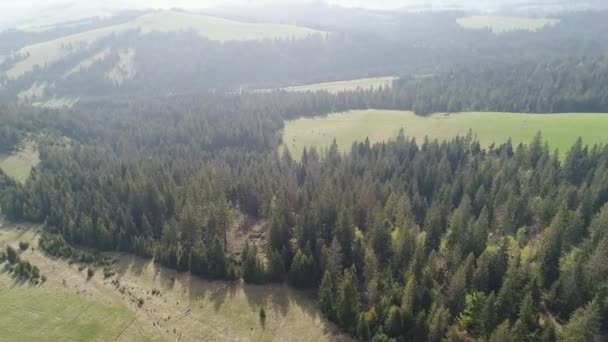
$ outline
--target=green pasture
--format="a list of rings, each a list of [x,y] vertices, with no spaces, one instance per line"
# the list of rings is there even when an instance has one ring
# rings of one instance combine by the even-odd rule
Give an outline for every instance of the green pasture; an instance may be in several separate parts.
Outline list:
[[[299,158],[304,147],[312,146],[321,149],[329,145],[335,139],[342,151],[349,151],[353,141],[362,141],[367,137],[373,142],[379,142],[395,137],[402,128],[407,136],[416,138],[420,142],[427,136],[431,139],[443,140],[466,135],[470,129],[483,146],[487,147],[493,143],[500,144],[511,138],[514,144],[529,143],[539,130],[552,150],[557,149],[563,157],[578,138],[582,136],[584,143],[591,145],[608,142],[608,115],[579,113],[567,114],[533,114],[482,112],[473,112],[448,114],[437,114],[426,117],[417,116],[413,112],[381,110],[360,110],[343,113],[336,113],[325,117],[307,118],[286,122],[283,134],[283,143],[295,158]]]
[[[310,92],[321,91],[327,91],[331,93],[336,93],[348,91],[355,91],[359,89],[365,90],[378,89],[381,87],[390,87],[395,79],[395,77],[378,77],[376,78],[370,78],[331,82],[313,84],[287,87],[283,89],[287,91],[302,92],[312,91]]]
[[[9,155],[4,155],[0,154],[0,169],[2,169],[4,173],[22,183],[28,178],[32,168],[36,166],[39,162],[39,153],[34,142],[29,140],[24,142],[22,148]]]
[[[555,19],[541,18],[519,17],[493,16],[478,15],[476,16],[468,16],[457,19],[457,23],[464,28],[475,29],[489,29],[496,34],[514,31],[536,31],[548,26],[556,25],[559,21]]]

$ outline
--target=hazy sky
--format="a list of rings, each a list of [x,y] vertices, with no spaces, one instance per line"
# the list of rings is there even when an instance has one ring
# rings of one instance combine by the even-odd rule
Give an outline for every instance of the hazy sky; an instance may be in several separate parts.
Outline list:
[[[250,5],[280,3],[311,2],[310,0],[111,0],[107,1],[99,0],[78,1],[80,7],[86,3],[86,6],[99,7],[105,6],[112,7],[116,6],[125,7],[142,7],[165,8],[175,7],[190,8],[200,8],[227,5]],[[0,9],[36,9],[73,2],[68,0],[21,0],[17,1],[9,0],[0,0]],[[350,6],[372,8],[392,8],[399,7],[413,0],[328,0],[328,2],[346,6]]]
[[[110,14],[112,10],[130,8],[142,9],[147,8],[164,9],[168,8],[201,9],[219,7],[228,7],[244,5],[294,4],[301,3],[319,2],[323,0],[77,0],[0,0],[0,29],[15,27],[23,28],[40,26],[83,18],[103,16],[105,14]],[[344,6],[380,9],[388,9],[401,7],[407,3],[413,3],[430,0],[325,0],[329,3]],[[444,1],[446,0],[431,0],[434,1]]]

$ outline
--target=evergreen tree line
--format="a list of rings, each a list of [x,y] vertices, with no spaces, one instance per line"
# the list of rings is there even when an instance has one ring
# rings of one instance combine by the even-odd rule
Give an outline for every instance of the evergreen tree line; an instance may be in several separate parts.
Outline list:
[[[608,112],[608,90],[604,86],[608,81],[608,59],[603,56],[598,58],[582,58],[559,60],[532,60],[514,63],[488,63],[480,65],[455,68],[423,77],[403,77],[396,82],[394,93],[395,107],[410,109],[419,114],[427,114],[437,112],[482,111],[523,112],[527,113]]]
[[[2,115],[12,128],[35,132],[41,130],[71,138],[70,146],[55,145],[41,146],[41,164],[23,186],[0,176],[0,205],[8,218],[43,222],[69,243],[110,251],[123,251],[154,258],[163,265],[211,279],[245,279],[248,283],[287,282],[296,288],[317,291],[320,308],[327,317],[361,340],[439,341],[444,340],[533,341],[574,340],[582,336],[597,340],[606,334],[608,286],[608,146],[587,147],[579,139],[562,162],[539,135],[527,146],[508,143],[484,150],[470,135],[445,142],[426,140],[417,142],[401,134],[394,141],[372,145],[367,141],[353,144],[348,154],[341,154],[335,143],[325,152],[307,148],[297,162],[288,152],[277,153],[283,119],[305,115],[322,114],[339,108],[359,105],[354,94],[269,94],[214,95],[207,97],[110,104],[97,110],[80,108],[70,112],[5,110]],[[242,214],[269,222],[267,249],[246,243],[240,259],[226,253],[228,236]],[[58,250],[66,250],[61,241],[51,240]]]

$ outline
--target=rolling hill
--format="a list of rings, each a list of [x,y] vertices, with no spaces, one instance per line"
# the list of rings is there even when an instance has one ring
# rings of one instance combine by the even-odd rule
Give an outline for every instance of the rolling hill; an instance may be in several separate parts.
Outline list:
[[[272,39],[283,39],[303,37],[322,32],[316,30],[290,25],[240,22],[216,17],[176,11],[159,11],[145,14],[131,21],[124,23],[82,32],[21,48],[17,53],[25,58],[18,62],[5,72],[9,78],[18,78],[28,71],[32,71],[36,66],[41,67],[55,62],[81,48],[87,47],[99,39],[113,35],[118,35],[132,30],[136,30],[143,34],[153,32],[169,32],[192,31],[207,39],[219,41],[238,41]]]

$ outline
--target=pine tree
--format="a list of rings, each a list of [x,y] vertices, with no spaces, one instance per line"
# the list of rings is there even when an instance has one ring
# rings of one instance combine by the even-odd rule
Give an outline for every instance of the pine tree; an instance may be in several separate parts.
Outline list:
[[[484,330],[484,322],[488,318],[484,316],[484,311],[486,307],[487,298],[485,294],[481,292],[475,292],[466,295],[465,305],[463,310],[459,317],[459,320],[470,333],[474,336],[481,336]]]
[[[318,293],[319,303],[321,310],[326,316],[332,320],[336,319],[335,318],[334,304],[334,287],[333,278],[329,271],[330,270],[326,270],[320,284]]]
[[[189,266],[190,270],[194,275],[203,276],[207,276],[209,273],[209,266],[207,256],[207,252],[205,248],[205,245],[202,240],[198,240],[191,249],[190,252]]]
[[[224,246],[223,242],[218,234],[216,234],[212,242],[208,257],[210,275],[216,279],[221,279],[225,277],[227,273],[227,264],[226,257],[224,251]]]
[[[505,320],[504,322],[498,325],[491,335],[489,341],[492,342],[520,342],[515,340],[511,334],[510,329],[510,324],[509,320]]]
[[[301,250],[297,250],[296,254],[292,263],[291,268],[288,275],[288,280],[290,284],[296,288],[301,289],[307,289],[313,287],[316,281],[316,268],[314,259]]]
[[[264,281],[264,266],[258,256],[258,251],[256,247],[250,245],[248,241],[246,241],[242,254],[242,271],[243,279],[246,283],[255,284],[262,284]]]
[[[569,321],[564,326],[559,336],[559,340],[564,342],[587,341],[601,341],[600,328],[601,327],[600,320],[600,314],[597,302],[592,302],[584,307],[582,307],[575,311]]]
[[[352,328],[359,313],[360,299],[356,274],[356,270],[352,267],[344,272],[341,283],[339,287],[337,303],[336,302],[338,319],[342,326],[348,330]]]
[[[450,321],[451,317],[449,310],[442,306],[434,306],[429,316],[427,324],[428,328],[428,341],[433,342],[441,342],[449,326]]]
[[[268,273],[268,281],[275,282],[279,283],[284,281],[286,274],[286,270],[282,255],[276,250],[271,253],[269,262]]]

